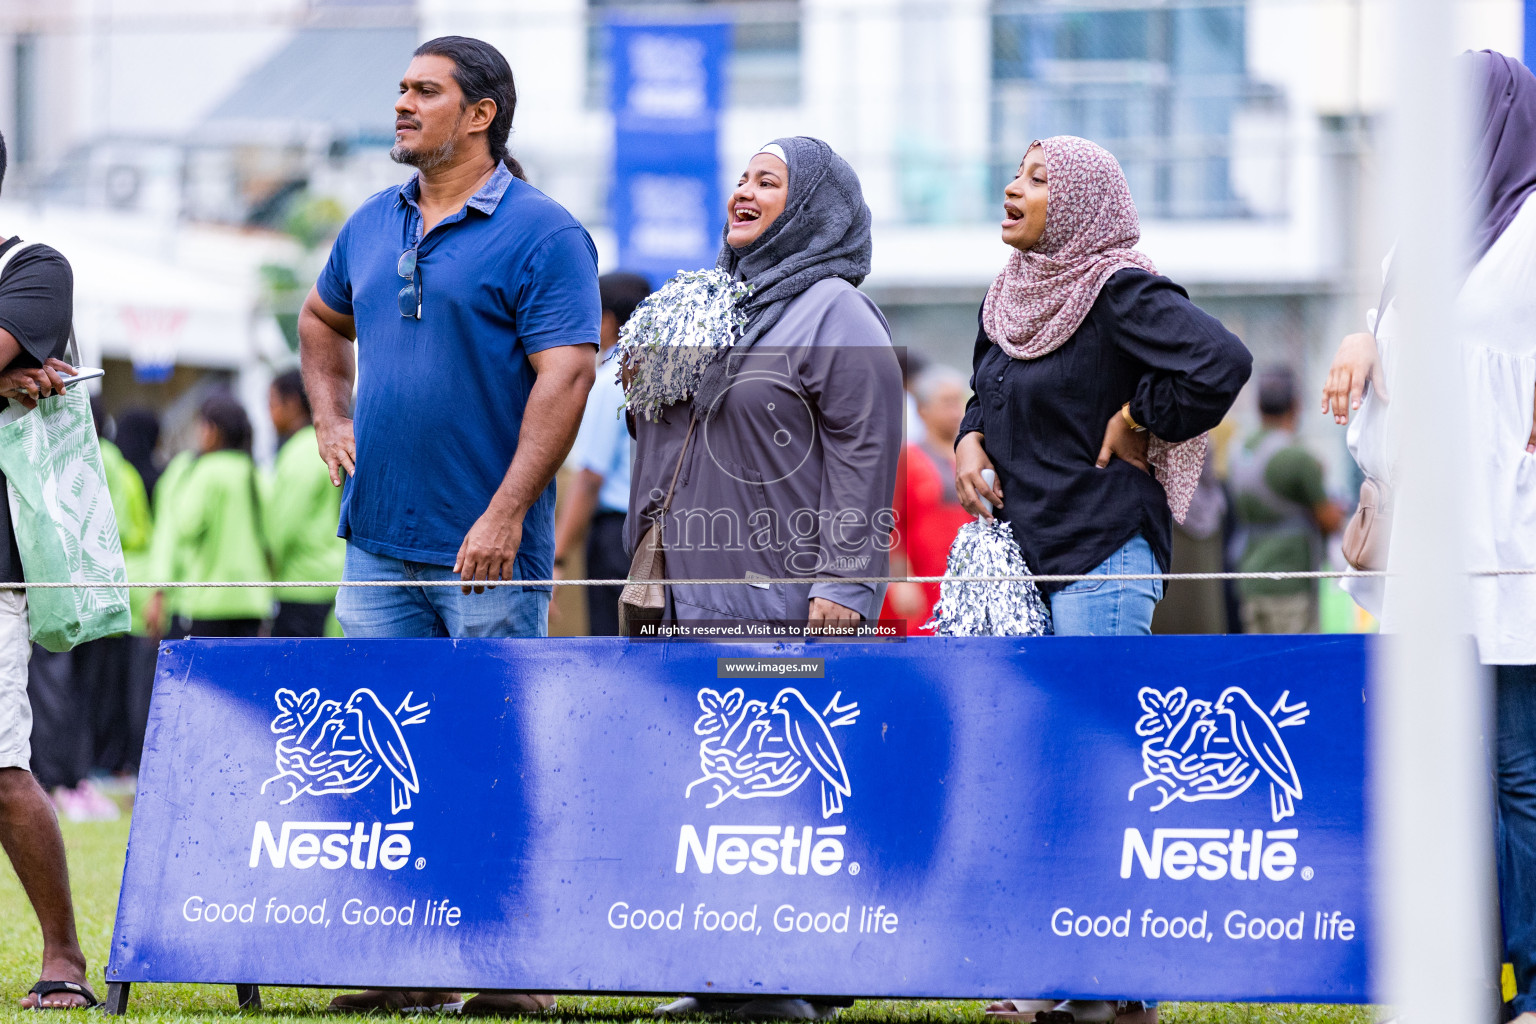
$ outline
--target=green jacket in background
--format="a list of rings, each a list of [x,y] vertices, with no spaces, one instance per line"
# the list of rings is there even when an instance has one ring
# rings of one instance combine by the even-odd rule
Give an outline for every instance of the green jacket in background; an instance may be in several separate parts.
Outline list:
[[[140,474],[126,459],[115,444],[103,439],[100,444],[106,480],[118,526],[128,581],[133,582],[146,582],[150,580],[153,527],[147,493]],[[142,589],[131,589],[129,595],[133,634],[146,635],[144,611],[150,599],[150,592]]]
[[[280,448],[265,490],[262,515],[267,547],[271,555],[275,582],[340,580],[345,557],[345,541],[337,536],[342,490],[332,485],[327,464],[319,457],[314,427],[308,425],[294,433]],[[312,604],[329,604],[335,600],[336,589],[278,588],[275,593],[279,601]]]
[[[1249,439],[1233,461],[1229,482],[1238,519],[1247,538],[1236,568],[1245,573],[1317,570],[1324,550],[1324,540],[1316,524],[1314,510],[1327,500],[1323,467],[1292,434],[1265,428]],[[1237,586],[1242,596],[1274,596],[1304,594],[1317,589],[1316,581],[1304,579],[1243,579]]]
[[[177,505],[177,493],[196,460],[196,454],[184,450],[175,455],[166,466],[159,479],[153,501],[153,528],[148,577],[154,581],[174,582],[182,579],[182,560],[172,533],[174,525],[172,511]],[[181,590],[164,591],[164,612],[167,618],[165,629],[170,629],[169,618],[182,614],[182,602],[185,592]],[[134,577],[130,568],[130,581]]]
[[[271,575],[261,535],[256,468],[250,457],[239,451],[224,450],[195,457],[173,480],[170,466],[157,487],[157,521],[155,551],[156,574],[171,582],[270,581]],[[269,589],[233,588],[212,590],[188,589],[176,591],[175,612],[190,620],[265,619],[271,615],[272,595]]]

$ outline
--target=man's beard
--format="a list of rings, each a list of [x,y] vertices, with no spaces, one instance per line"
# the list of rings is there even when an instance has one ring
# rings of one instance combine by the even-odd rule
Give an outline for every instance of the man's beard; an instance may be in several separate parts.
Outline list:
[[[436,147],[422,151],[409,149],[402,145],[396,145],[390,151],[390,158],[395,162],[416,167],[419,171],[429,171],[446,164],[452,160],[456,153],[456,141],[451,137]]]

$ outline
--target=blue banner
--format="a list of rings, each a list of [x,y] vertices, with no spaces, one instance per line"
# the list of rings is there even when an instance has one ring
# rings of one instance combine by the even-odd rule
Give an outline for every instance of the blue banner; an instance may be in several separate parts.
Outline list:
[[[721,24],[642,24],[615,22],[607,25],[610,75],[610,108],[615,119],[614,172],[611,205],[623,269],[644,273],[657,284],[681,270],[714,266],[724,219],[719,182],[718,136],[724,89],[724,61],[730,45],[730,26]]]
[[[1161,637],[1155,638],[915,639],[904,644],[661,644],[615,640],[186,640],[163,645],[107,980],[560,991],[767,993],[911,997],[1050,996],[1333,1002],[1367,1000],[1368,876],[1364,850],[1365,644],[1359,637]]]
[[[1536,0],[1524,0],[1523,7],[1523,14],[1524,62],[1528,68],[1536,68]]]

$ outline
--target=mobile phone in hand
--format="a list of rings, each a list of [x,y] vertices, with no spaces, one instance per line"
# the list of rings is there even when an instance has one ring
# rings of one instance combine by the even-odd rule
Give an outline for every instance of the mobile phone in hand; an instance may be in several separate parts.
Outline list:
[[[85,381],[103,377],[105,372],[103,368],[77,367],[74,375],[59,374],[66,388]]]

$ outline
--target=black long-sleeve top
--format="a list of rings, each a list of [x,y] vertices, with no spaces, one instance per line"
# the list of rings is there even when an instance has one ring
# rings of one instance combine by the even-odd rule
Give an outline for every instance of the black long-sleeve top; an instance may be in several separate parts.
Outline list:
[[[1089,573],[1139,532],[1146,538],[1164,572],[1171,564],[1171,514],[1162,485],[1152,476],[1117,458],[1103,469],[1095,467],[1107,422],[1129,400],[1132,418],[1165,441],[1179,443],[1219,424],[1251,373],[1252,357],[1240,340],[1189,300],[1186,292],[1171,280],[1129,267],[1110,276],[1082,324],[1067,342],[1045,356],[1030,360],[1012,359],[980,329],[976,343],[971,397],[959,434],[982,431],[984,448],[997,470],[1004,500],[1001,517],[1009,522],[1031,571],[1047,574]],[[1046,594],[1061,589],[1065,584],[1041,584]]]

